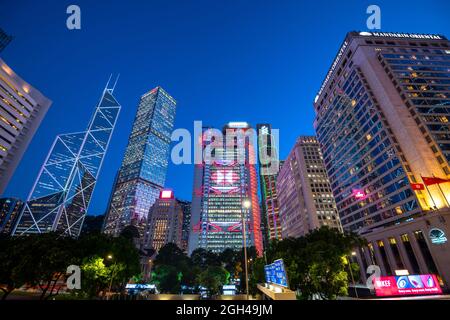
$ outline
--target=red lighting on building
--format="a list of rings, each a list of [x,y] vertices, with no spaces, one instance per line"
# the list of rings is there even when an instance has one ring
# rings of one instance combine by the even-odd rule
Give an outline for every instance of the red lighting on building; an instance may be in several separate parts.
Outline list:
[[[239,178],[239,177],[235,171],[231,170],[223,169],[225,170],[216,170],[218,171],[212,173],[211,177],[214,182],[215,183],[219,185],[231,185],[235,183]]]

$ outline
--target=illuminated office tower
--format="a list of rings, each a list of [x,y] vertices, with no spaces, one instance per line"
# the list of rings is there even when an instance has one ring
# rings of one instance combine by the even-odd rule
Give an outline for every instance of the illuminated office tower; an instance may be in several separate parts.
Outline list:
[[[281,224],[279,218],[279,205],[277,193],[276,181],[280,165],[278,151],[276,147],[276,141],[272,133],[272,129],[270,124],[257,124],[258,144],[258,157],[259,167],[260,187],[262,200],[261,204],[262,210],[261,218],[265,233],[263,235],[263,239],[266,243],[269,240],[281,240]],[[267,157],[268,161],[264,161],[262,157]]]
[[[81,231],[83,223],[92,195],[121,107],[113,95],[115,85],[109,88],[109,81],[95,109],[86,131],[58,135],[55,140],[39,173],[38,177],[22,210],[14,231],[14,235],[20,235],[34,233],[42,233],[54,231],[69,236],[78,237]]]
[[[20,78],[4,61],[0,59],[0,194],[3,193],[16,168],[52,102],[44,96],[37,90]]]
[[[191,210],[191,202],[177,199],[178,202],[182,209],[183,214],[182,235],[181,247],[180,248],[187,252],[190,232]]]
[[[15,198],[0,198],[0,234],[5,234],[9,235],[11,233],[19,215],[24,202]]]
[[[140,100],[125,154],[114,188],[106,218],[104,229],[105,233],[117,236],[129,224],[137,227],[142,238],[149,210],[159,196],[165,182],[169,153],[170,139],[174,123],[176,111],[176,101],[165,91],[161,87],[157,87],[142,96]]]
[[[383,274],[392,274],[399,269],[407,269],[412,273],[438,273],[446,284],[450,284],[450,256],[442,253],[450,250],[446,237],[450,231],[445,221],[450,221],[449,205],[450,195],[450,169],[450,42],[442,35],[433,35],[371,32],[350,32],[346,37],[315,99],[314,105],[316,113],[315,127],[344,230],[358,232],[369,241],[369,246],[359,250],[358,259],[364,271],[366,266],[374,263],[380,265]]]
[[[178,200],[174,198],[173,191],[169,190],[162,190],[159,197],[155,202],[150,209],[144,235],[144,248],[147,249],[151,248],[158,252],[163,246],[169,243],[174,243],[180,248],[182,248],[183,210]]]
[[[203,151],[207,150],[214,144],[213,151],[214,159],[204,158],[202,164],[195,164],[194,175],[194,188],[192,205],[191,230],[189,241],[189,253],[198,248],[203,248],[217,253],[229,248],[239,251],[244,245],[243,219],[245,224],[246,246],[255,246],[259,256],[263,251],[259,203],[257,189],[256,158],[254,144],[249,133],[253,132],[247,123],[231,122],[223,128],[224,137],[222,142],[215,141],[215,135],[210,128],[204,128],[202,135],[198,137]],[[226,139],[233,136],[235,139]]]
[[[302,136],[297,139],[296,143],[284,163],[277,177],[278,197],[280,204],[280,212],[281,230],[282,238],[294,237],[295,238],[304,236],[313,230],[325,226],[341,230],[338,213],[326,171],[323,163],[322,154],[318,143],[316,137],[312,136]]]

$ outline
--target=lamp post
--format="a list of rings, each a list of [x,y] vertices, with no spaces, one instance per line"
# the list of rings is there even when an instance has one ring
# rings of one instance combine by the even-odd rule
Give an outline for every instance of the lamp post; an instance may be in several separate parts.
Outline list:
[[[247,250],[246,229],[246,221],[244,220],[244,216],[242,208],[241,208],[242,228],[243,235],[244,249],[244,256],[245,270],[246,290],[246,299],[249,300],[249,292],[248,273],[248,269]],[[251,202],[247,199],[243,201],[242,206],[244,208],[248,210],[251,206]]]
[[[111,278],[109,286],[109,290],[108,291],[110,295],[111,293],[113,279],[115,275],[115,273],[114,275],[116,269],[115,266],[115,264],[116,266],[115,261],[112,266],[114,267],[112,271]],[[111,254],[107,256],[108,261],[109,260],[113,260],[113,256]]]
[[[348,259],[348,264],[351,277],[355,294],[356,298],[359,298],[356,287],[355,282],[353,275],[351,264],[352,263],[351,258],[351,257],[346,258]],[[356,252],[354,250],[351,254],[352,256],[356,256]]]

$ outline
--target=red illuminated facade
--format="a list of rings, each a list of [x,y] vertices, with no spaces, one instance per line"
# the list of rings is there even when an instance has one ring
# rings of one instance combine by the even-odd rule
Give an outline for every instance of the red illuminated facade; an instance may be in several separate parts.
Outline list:
[[[208,154],[208,150],[214,145],[213,157],[195,166],[191,224],[191,232],[189,242],[189,253],[198,248],[202,248],[216,252],[220,252],[228,248],[239,250],[243,247],[243,219],[245,224],[247,246],[255,246],[259,254],[262,255],[263,249],[258,192],[258,186],[256,168],[255,151],[251,138],[243,133],[249,133],[250,127],[245,122],[238,125],[227,124],[223,131],[223,139],[219,144],[210,128],[204,128],[200,140],[203,154]],[[227,141],[226,135],[237,134],[237,138]],[[251,204],[247,209],[243,204],[246,200]]]

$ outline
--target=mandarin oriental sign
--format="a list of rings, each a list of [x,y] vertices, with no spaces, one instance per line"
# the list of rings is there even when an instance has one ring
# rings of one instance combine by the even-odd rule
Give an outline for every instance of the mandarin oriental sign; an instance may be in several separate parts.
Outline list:
[[[401,33],[397,33],[377,32],[360,32],[359,35],[364,36],[385,37],[405,38],[416,39],[424,39],[439,40],[443,40],[443,37],[438,35],[426,34]]]
[[[332,65],[329,70],[325,79],[318,93],[315,98],[314,103],[316,103],[326,86],[333,73],[340,61],[348,45],[348,41],[344,41]]]

